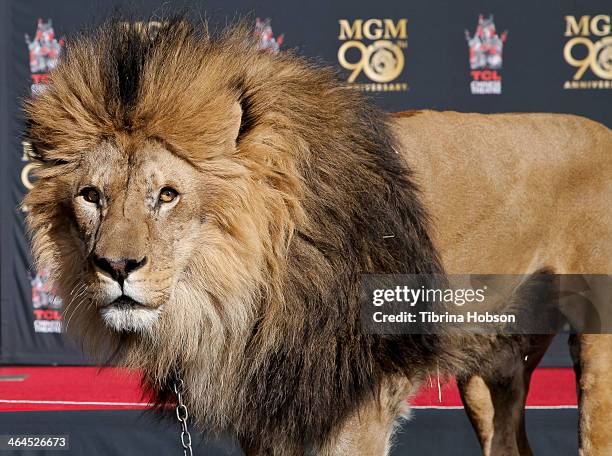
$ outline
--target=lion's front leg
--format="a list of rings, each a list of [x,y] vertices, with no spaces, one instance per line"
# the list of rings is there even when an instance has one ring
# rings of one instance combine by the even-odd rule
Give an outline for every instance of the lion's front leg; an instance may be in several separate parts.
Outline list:
[[[499,356],[489,368],[491,372],[474,373],[469,376],[458,378],[458,386],[466,412],[476,432],[484,455],[489,456],[518,454],[528,456],[532,454],[527,438],[525,423],[525,404],[532,374],[552,341],[553,335],[522,336],[521,344],[527,344],[512,357]]]
[[[316,449],[316,456],[387,456],[390,450],[392,434],[397,426],[397,422],[401,415],[407,413],[408,407],[406,400],[415,388],[415,384],[404,378],[397,378],[390,381],[382,388],[380,397],[367,401],[345,420],[338,430],[331,435],[327,440]]]
[[[246,456],[304,456],[305,452],[303,448],[293,447],[288,447],[284,445],[275,448],[269,447],[264,448],[257,446],[250,445],[241,443],[241,447]]]

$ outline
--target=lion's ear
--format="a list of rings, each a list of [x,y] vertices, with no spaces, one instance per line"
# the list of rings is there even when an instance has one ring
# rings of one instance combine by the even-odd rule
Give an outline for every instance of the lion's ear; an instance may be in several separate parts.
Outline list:
[[[241,134],[242,126],[243,110],[240,102],[236,101],[232,106],[230,110],[230,129],[228,138],[232,146],[236,147]]]

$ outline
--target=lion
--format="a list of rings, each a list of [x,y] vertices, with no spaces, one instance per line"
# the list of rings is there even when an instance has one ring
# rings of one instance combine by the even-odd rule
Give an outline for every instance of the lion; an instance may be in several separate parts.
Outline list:
[[[47,270],[65,304],[65,326],[95,354],[113,349],[116,363],[143,370],[143,381],[162,405],[172,400],[172,388],[179,380],[185,383],[184,399],[191,418],[201,430],[230,433],[248,455],[301,455],[307,447],[322,455],[387,455],[397,420],[408,413],[407,399],[426,376],[455,374],[468,380],[499,343],[510,343],[508,338],[437,334],[387,335],[362,332],[359,299],[362,272],[441,275],[446,261],[451,271],[461,267],[444,241],[457,233],[444,224],[446,212],[434,179],[427,185],[428,160],[418,152],[461,143],[488,151],[484,144],[450,136],[424,137],[413,131],[439,120],[457,128],[468,121],[450,114],[418,113],[397,117],[386,115],[339,81],[334,72],[289,53],[276,54],[260,51],[240,25],[215,37],[176,17],[154,29],[114,20],[71,41],[50,78],[48,89],[26,100],[27,133],[40,166],[34,187],[24,199],[37,267]],[[550,140],[565,124],[550,127],[546,116],[536,122],[539,129],[551,128]],[[610,134],[593,128],[604,149]],[[471,236],[471,226],[458,224],[462,234]],[[498,426],[498,419],[484,415],[487,425]],[[428,213],[445,232],[438,235]]]

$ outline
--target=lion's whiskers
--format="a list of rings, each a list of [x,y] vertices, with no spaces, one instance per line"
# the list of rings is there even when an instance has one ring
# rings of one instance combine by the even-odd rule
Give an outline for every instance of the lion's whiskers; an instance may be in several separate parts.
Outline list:
[[[79,301],[74,309],[71,309],[72,304],[78,299],[80,299],[84,296],[87,291],[87,283],[82,282],[80,287],[79,285],[78,290],[73,296],[73,293],[76,287],[77,286],[73,287],[73,291],[70,293],[71,295],[69,302],[66,304],[65,308],[69,313],[67,322],[66,323],[65,331],[68,332],[69,326],[71,320],[77,312],[79,308],[83,302],[83,300]]]

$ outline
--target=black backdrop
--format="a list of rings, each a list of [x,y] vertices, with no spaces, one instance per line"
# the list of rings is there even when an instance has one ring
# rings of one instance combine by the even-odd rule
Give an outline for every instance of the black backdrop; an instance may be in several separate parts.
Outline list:
[[[295,49],[300,53],[336,67],[355,89],[367,91],[377,103],[389,111],[426,108],[486,112],[535,111],[577,113],[612,126],[612,35],[610,29],[610,3],[602,0],[494,1],[423,0],[415,2],[394,0],[280,1],[217,0],[192,4],[151,1],[130,2],[130,10],[153,19],[187,6],[194,18],[207,17],[212,24],[220,24],[247,15],[254,24],[259,17],[263,48]],[[0,127],[1,193],[0,206],[0,363],[84,363],[81,353],[61,336],[61,302],[55,299],[43,272],[32,270],[23,222],[25,210],[17,207],[27,187],[32,164],[27,159],[27,146],[20,138],[22,124],[18,100],[32,90],[44,90],[44,80],[64,42],[84,24],[99,21],[113,8],[109,3],[49,0],[4,0],[0,2]]]

